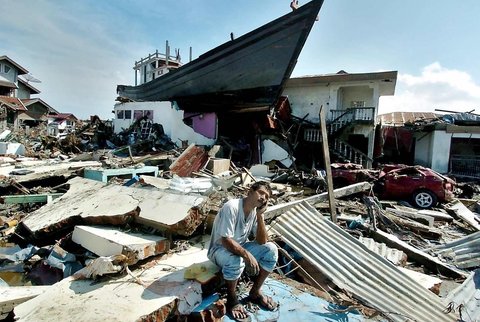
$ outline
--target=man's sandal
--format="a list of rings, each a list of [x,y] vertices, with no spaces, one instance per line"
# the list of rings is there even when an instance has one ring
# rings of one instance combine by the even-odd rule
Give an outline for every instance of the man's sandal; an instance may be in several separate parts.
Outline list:
[[[248,301],[259,306],[263,309],[269,311],[274,311],[278,309],[279,304],[274,301],[271,297],[262,294],[253,298],[250,294],[247,299],[247,301]]]
[[[231,306],[227,304],[227,314],[229,318],[239,322],[249,322],[251,321],[251,317],[249,313],[247,311],[242,304],[237,301],[237,302],[232,304]],[[242,312],[247,316],[243,318],[237,317],[235,317],[234,312],[238,312],[238,313]]]

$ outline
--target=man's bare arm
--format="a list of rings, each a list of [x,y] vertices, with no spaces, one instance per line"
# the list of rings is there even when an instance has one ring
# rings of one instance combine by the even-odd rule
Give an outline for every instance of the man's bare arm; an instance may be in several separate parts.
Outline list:
[[[257,223],[256,238],[255,238],[258,244],[265,244],[268,240],[268,234],[266,228],[263,214],[266,211],[267,205],[265,204],[266,205],[258,209],[256,214],[257,218]]]
[[[232,253],[241,257],[245,260],[245,263],[253,268],[254,274],[257,274],[259,270],[259,266],[257,261],[253,255],[245,249],[237,242],[233,239],[228,237],[222,237],[221,240],[222,245],[229,251]]]

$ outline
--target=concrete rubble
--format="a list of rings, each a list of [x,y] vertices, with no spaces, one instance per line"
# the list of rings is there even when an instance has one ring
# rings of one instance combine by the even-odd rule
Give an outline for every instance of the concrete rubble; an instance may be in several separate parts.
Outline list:
[[[111,149],[77,156],[83,161],[64,160],[60,161],[13,159],[3,168],[0,225],[1,238],[0,265],[2,318],[19,321],[49,320],[53,314],[67,321],[121,320],[126,321],[172,321],[176,320],[217,321],[225,315],[225,296],[221,274],[206,256],[211,226],[218,210],[226,200],[243,195],[252,183],[259,180],[270,181],[274,192],[265,216],[271,237],[281,249],[278,267],[263,290],[282,304],[279,312],[255,311],[254,320],[289,320],[293,311],[306,319],[323,316],[340,321],[349,315],[357,321],[377,320],[380,315],[384,320],[452,321],[468,313],[459,301],[468,301],[469,308],[475,305],[475,299],[445,297],[454,288],[472,288],[470,273],[480,264],[478,260],[468,258],[475,256],[478,202],[457,198],[451,203],[440,203],[433,209],[416,209],[401,201],[379,200],[375,193],[375,181],[353,183],[332,189],[335,204],[331,205],[325,176],[317,172],[288,169],[281,163],[295,160],[276,150],[268,151],[270,158],[281,158],[273,168],[269,162],[248,167],[237,165],[233,159],[218,154],[219,147],[209,149],[193,144],[167,152],[141,156],[133,149]],[[307,215],[311,224],[300,229],[292,218]],[[336,307],[336,314],[320,309],[311,302]],[[297,297],[282,296],[280,290],[294,287]],[[410,310],[414,302],[422,302],[422,309],[415,313]],[[240,285],[247,286],[249,281],[246,275]],[[317,233],[308,233],[315,227],[322,227]],[[336,209],[335,219],[330,212],[332,206]],[[305,297],[301,306],[296,298]],[[303,294],[300,290],[309,289],[309,295]],[[374,181],[374,171],[367,177]]]

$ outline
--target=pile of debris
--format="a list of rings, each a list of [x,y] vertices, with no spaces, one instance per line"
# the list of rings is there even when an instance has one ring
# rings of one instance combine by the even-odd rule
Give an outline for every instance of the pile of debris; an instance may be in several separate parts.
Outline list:
[[[271,312],[249,307],[257,321],[290,319],[318,320],[320,316],[331,320],[454,321],[460,318],[466,322],[480,319],[479,301],[480,257],[479,252],[480,223],[478,195],[474,194],[471,199],[454,199],[427,210],[414,208],[401,201],[380,201],[374,189],[374,180],[354,183],[333,190],[334,205],[330,200],[323,171],[306,172],[273,168],[261,163],[248,168],[236,166],[232,159],[216,157],[217,147],[207,151],[201,146],[191,145],[185,148],[138,156],[130,148],[102,150],[47,160],[29,158],[5,159],[2,168],[2,208],[0,212],[0,232],[2,236],[0,248],[0,318],[21,321],[48,320],[53,314],[72,321],[120,319],[124,321],[218,321],[225,313],[224,285],[218,268],[207,259],[209,235],[216,213],[226,200],[243,195],[254,181],[270,181],[274,192],[265,215],[271,239],[280,247],[281,253],[275,273],[266,282],[263,291],[280,303],[279,311]],[[249,280],[245,275],[237,291],[245,295]]]

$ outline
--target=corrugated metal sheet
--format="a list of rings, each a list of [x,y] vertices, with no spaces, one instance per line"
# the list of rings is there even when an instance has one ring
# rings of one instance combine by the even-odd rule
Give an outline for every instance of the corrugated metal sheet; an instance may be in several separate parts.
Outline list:
[[[382,124],[385,125],[402,126],[407,123],[411,123],[420,122],[429,123],[439,121],[440,114],[429,112],[394,112],[390,113],[383,114],[378,116]]]
[[[392,321],[423,321],[427,322],[456,321],[454,313],[447,314],[442,312],[444,306],[438,297],[402,273],[392,264],[385,259],[369,250],[356,239],[336,225],[329,221],[324,219],[318,211],[307,203],[303,203],[289,209],[272,224],[273,230],[291,247],[316,267],[337,285],[353,294],[356,298],[380,311]]]
[[[465,237],[461,238],[449,243],[438,246],[432,248],[433,252],[447,260],[452,260],[455,265],[460,268],[465,268],[480,267],[480,232],[476,232]]]
[[[461,286],[451,292],[446,298],[446,302],[450,308],[461,312],[462,321],[469,322],[476,322],[480,321],[480,269],[476,269],[464,282]]]
[[[384,258],[388,260],[392,263],[396,265],[405,265],[407,259],[407,255],[403,251],[396,249],[387,247],[384,243],[379,243],[371,238],[366,238],[360,236],[359,241],[363,244],[370,250],[374,252]]]

